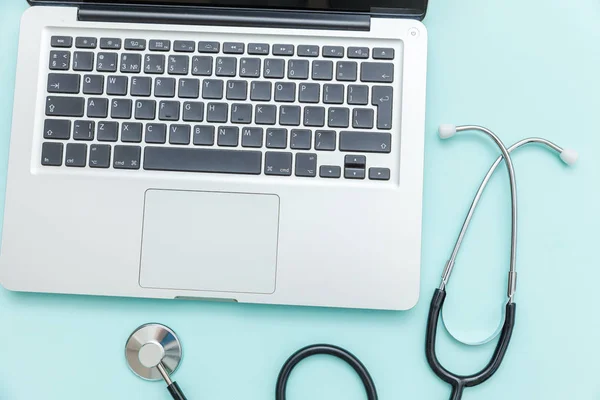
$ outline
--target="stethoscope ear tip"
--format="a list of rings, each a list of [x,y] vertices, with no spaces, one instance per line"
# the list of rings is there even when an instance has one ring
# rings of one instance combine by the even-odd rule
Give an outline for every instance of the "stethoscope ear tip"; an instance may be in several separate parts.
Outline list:
[[[456,131],[457,130],[456,125],[450,124],[442,124],[439,126],[438,133],[440,138],[442,139],[446,139],[451,137],[455,135]]]
[[[570,149],[565,148],[560,154],[560,157],[563,162],[570,166],[574,164],[575,164],[578,159],[579,156],[576,150]]]

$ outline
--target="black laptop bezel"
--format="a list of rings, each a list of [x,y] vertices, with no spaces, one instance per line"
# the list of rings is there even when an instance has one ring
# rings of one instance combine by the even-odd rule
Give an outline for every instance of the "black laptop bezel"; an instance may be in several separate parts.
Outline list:
[[[426,14],[428,5],[428,0],[423,0],[423,9],[407,8],[399,8],[389,9],[373,8],[370,12],[362,11],[325,10],[315,9],[292,9],[260,7],[252,8],[236,7],[232,6],[222,7],[211,5],[204,6],[173,2],[166,3],[143,1],[132,3],[107,3],[100,0],[82,1],[56,0],[26,0],[32,6],[68,6],[85,7],[116,10],[120,9],[129,10],[143,10],[161,12],[184,12],[188,13],[201,12],[225,12],[233,10],[246,11],[297,12],[310,14],[315,13],[358,15],[365,15],[375,17],[402,18],[407,18],[419,20],[423,20]]]

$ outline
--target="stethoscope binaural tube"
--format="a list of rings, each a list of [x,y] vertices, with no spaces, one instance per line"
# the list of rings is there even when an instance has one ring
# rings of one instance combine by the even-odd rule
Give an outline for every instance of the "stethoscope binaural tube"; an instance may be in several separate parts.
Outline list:
[[[514,295],[516,287],[516,273],[514,269],[514,255],[512,251],[516,249],[516,188],[510,153],[521,146],[531,143],[537,143],[542,144],[559,153],[562,160],[567,164],[572,165],[577,159],[577,154],[574,150],[564,149],[545,139],[537,138],[527,138],[516,143],[508,149],[501,143],[493,133],[485,128],[474,126],[455,127],[451,126],[440,126],[440,136],[444,138],[451,137],[455,132],[467,130],[479,130],[491,136],[503,153],[493,164],[483,180],[474,198],[457,240],[450,259],[447,263],[442,278],[442,282],[439,288],[435,290],[431,303],[427,322],[425,351],[429,365],[438,377],[452,386],[451,400],[460,400],[465,387],[471,387],[483,383],[497,371],[505,355],[514,329],[516,308],[514,301]],[[509,276],[508,301],[500,337],[492,357],[487,365],[480,372],[470,375],[458,375],[449,371],[442,366],[437,358],[435,349],[437,329],[440,314],[446,295],[445,288],[454,264],[454,261],[480,198],[491,177],[504,157],[509,171],[512,197],[512,209],[513,223],[511,235],[511,269]]]

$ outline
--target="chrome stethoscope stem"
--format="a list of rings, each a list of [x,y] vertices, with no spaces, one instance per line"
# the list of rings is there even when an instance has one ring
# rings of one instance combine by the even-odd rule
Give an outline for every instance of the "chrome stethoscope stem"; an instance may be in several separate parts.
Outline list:
[[[491,176],[502,159],[505,159],[508,171],[511,194],[511,240],[510,265],[507,294],[509,303],[513,302],[516,289],[516,257],[517,235],[517,199],[515,175],[512,160],[510,156],[509,151],[500,139],[491,131],[484,127],[474,125],[456,126],[456,132],[475,130],[487,134],[495,143],[500,150],[502,155],[494,164],[482,182],[474,198],[466,218],[464,222],[451,255],[445,266],[440,287],[441,291],[445,289],[452,271],[456,258],[473,215],[480,198]]]

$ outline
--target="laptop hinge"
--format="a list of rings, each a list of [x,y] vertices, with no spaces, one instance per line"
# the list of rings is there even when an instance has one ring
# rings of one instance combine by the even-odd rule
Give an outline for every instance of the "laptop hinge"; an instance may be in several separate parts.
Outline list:
[[[134,6],[116,10],[104,7],[80,7],[78,11],[78,20],[84,21],[137,23],[174,24],[199,25],[211,25],[257,27],[338,30],[350,30],[369,31],[371,22],[368,14],[325,13],[313,12],[301,12],[293,11],[212,9],[193,7],[138,7]]]

